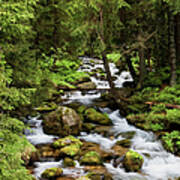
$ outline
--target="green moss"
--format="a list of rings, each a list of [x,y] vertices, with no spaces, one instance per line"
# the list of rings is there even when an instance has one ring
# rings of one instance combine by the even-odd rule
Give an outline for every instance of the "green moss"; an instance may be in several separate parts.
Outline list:
[[[80,147],[79,144],[71,144],[73,145],[66,146],[62,148],[61,147],[60,153],[64,155],[71,156],[73,157],[74,156],[78,155],[80,151]]]
[[[58,177],[62,175],[63,171],[61,168],[60,168],[53,167],[53,168],[46,169],[42,174],[41,176],[44,178],[48,178],[47,179]]]
[[[104,125],[111,125],[112,123],[107,114],[103,114],[99,112],[98,112],[94,109],[92,108],[90,108],[86,110],[84,114],[85,114],[85,118],[88,122],[89,121],[99,124]]]
[[[81,157],[80,164],[84,165],[82,164],[87,165],[102,165],[102,161],[100,156],[99,153],[98,153],[94,151],[89,151],[91,152],[87,152],[82,158]]]
[[[82,105],[77,109],[77,111],[78,113],[83,114],[84,112],[87,108],[86,106]]]
[[[75,167],[76,165],[76,163],[73,159],[66,157],[63,162],[64,167]]]
[[[27,169],[22,165],[24,165],[29,161],[30,157],[30,155],[35,149],[27,140],[22,133],[25,128],[24,124],[20,121],[14,118],[11,118],[7,116],[1,116],[0,114],[0,179],[5,180],[12,180],[10,179],[17,180],[24,180],[24,179],[28,180],[32,180],[32,176],[28,173]]]
[[[52,145],[54,148],[61,148],[68,145],[77,144],[78,146],[82,146],[83,143],[78,139],[73,136],[67,136],[67,137],[56,140]]]
[[[136,171],[139,171],[141,168],[144,161],[142,156],[138,153],[132,150],[129,150],[126,154],[124,159],[123,164],[127,172],[128,171],[134,171],[132,172]]]

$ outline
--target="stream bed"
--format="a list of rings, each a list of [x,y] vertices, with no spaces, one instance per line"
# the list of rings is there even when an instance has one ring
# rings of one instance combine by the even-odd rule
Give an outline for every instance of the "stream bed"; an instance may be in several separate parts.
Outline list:
[[[105,135],[95,132],[82,132],[78,137],[79,139],[84,141],[96,143],[100,145],[101,149],[108,152],[113,152],[112,148],[116,143],[117,141],[125,139],[125,134],[134,132],[132,133],[135,135],[130,138],[131,144],[130,149],[134,150],[143,156],[144,162],[140,173],[126,172],[121,163],[114,167],[115,160],[111,159],[108,163],[104,163],[104,165],[108,171],[108,172],[112,174],[114,180],[175,180],[180,177],[180,158],[175,156],[164,149],[161,143],[152,132],[147,132],[139,129],[131,125],[129,125],[125,118],[120,115],[119,110],[113,110],[107,107],[103,108],[99,106],[99,110],[103,113],[107,113],[112,121],[113,125],[110,127],[109,132]],[[63,174],[70,175],[75,178],[81,176],[86,175],[86,171],[84,171],[84,167],[79,164],[77,160],[75,168],[63,168],[62,163],[62,160],[56,161],[52,158],[33,163],[35,167],[33,172],[37,180],[40,180],[42,172],[48,168],[55,167],[62,167],[63,169]],[[52,143],[57,137],[52,135],[48,135],[43,132],[42,124],[42,120],[38,116],[33,118],[29,117],[28,123],[33,127],[31,131],[26,132],[27,139],[33,144],[37,146],[39,145]],[[101,91],[92,90],[85,93],[78,91],[66,92],[63,97],[66,101],[63,104],[75,103],[79,103],[90,106],[94,104],[101,96]],[[110,69],[112,74],[115,78],[114,83],[117,88],[121,88],[124,82],[133,80],[128,72],[124,72],[120,73],[114,64],[110,62]],[[92,63],[92,58],[82,58],[83,64],[78,71],[91,72],[97,68],[104,69],[102,62],[99,60],[94,59]],[[96,77],[94,76],[91,77],[91,81],[95,83],[98,89],[108,89],[109,86],[107,81],[99,78],[99,74],[96,72]]]

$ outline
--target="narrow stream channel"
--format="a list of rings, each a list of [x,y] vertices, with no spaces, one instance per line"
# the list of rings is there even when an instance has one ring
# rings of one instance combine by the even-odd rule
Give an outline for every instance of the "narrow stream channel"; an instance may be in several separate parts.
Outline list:
[[[109,116],[113,123],[113,125],[109,133],[110,135],[106,137],[100,134],[95,133],[91,133],[81,132],[81,134],[78,138],[86,141],[100,144],[101,148],[106,151],[111,151],[112,146],[119,140],[125,139],[124,134],[128,132],[133,132],[135,135],[131,139],[131,145],[130,149],[132,149],[139,153],[144,157],[144,161],[142,169],[142,173],[127,173],[124,169],[121,164],[117,167],[112,166],[114,164],[113,160],[109,163],[103,163],[109,172],[113,174],[113,179],[116,180],[174,180],[178,177],[180,177],[180,158],[175,156],[164,149],[160,141],[157,140],[155,135],[151,132],[147,132],[139,129],[133,126],[128,124],[125,118],[121,117],[119,110],[112,111],[111,109],[107,108],[99,108],[102,112],[106,112]],[[56,137],[51,135],[47,135],[43,133],[42,126],[42,121],[37,117],[35,118],[30,118],[29,122],[33,127],[33,132],[26,132],[27,139],[34,145],[52,143]],[[69,100],[64,103],[80,102],[86,105],[90,105],[99,98],[101,95],[100,91],[90,91],[85,94],[79,91],[65,93],[63,98]],[[52,167],[62,166],[62,161],[55,162],[52,158],[43,162],[35,162],[34,176],[39,180],[42,172],[46,169]],[[116,79],[115,82],[116,87],[121,88],[124,81],[133,81],[129,73],[125,72],[118,74],[118,70],[115,65],[111,62],[110,67],[112,74]],[[80,71],[90,72],[98,68],[104,69],[103,64],[98,60],[94,60],[92,63],[90,58],[82,58],[84,64],[81,66]],[[82,165],[81,167],[77,161],[76,168],[63,168],[65,174],[73,174],[75,178],[77,174],[79,176],[85,174]],[[96,83],[98,89],[109,88],[107,81],[98,79],[98,73],[96,77],[91,77],[91,80]],[[110,138],[111,134],[115,139]]]

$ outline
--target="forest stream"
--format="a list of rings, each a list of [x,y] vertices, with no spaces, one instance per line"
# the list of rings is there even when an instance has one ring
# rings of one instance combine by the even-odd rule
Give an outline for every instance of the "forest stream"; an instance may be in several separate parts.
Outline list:
[[[114,153],[113,148],[117,142],[125,139],[129,139],[130,145],[129,149],[137,152],[142,156],[144,160],[143,165],[141,169],[141,173],[133,172],[126,172],[121,162],[121,158],[116,158],[116,155],[112,156],[107,162],[103,162],[103,166],[112,176],[114,180],[174,180],[180,176],[180,158],[175,156],[164,149],[161,143],[152,132],[148,132],[139,129],[131,125],[120,115],[119,110],[113,110],[108,107],[94,107],[103,113],[107,113],[112,122],[112,125],[107,127],[107,132],[104,128],[105,133],[91,132],[81,132],[77,138],[85,142],[89,142],[99,144],[102,150],[108,153]],[[104,90],[109,88],[108,82],[103,79],[99,79],[98,74],[91,77],[91,81],[95,83],[98,90],[92,90],[84,92],[78,91],[71,91],[65,92],[63,97],[64,101],[62,105],[66,105],[72,103],[80,103],[86,106],[93,107],[98,100],[101,96],[101,94]],[[70,177],[77,178],[88,174],[83,165],[81,165],[77,160],[75,168],[69,168],[63,167],[63,159],[56,160],[52,157],[47,158],[43,158],[38,162],[34,162],[34,166],[33,173],[37,180],[42,179],[41,175],[46,168],[57,167],[61,167],[63,170],[63,175]],[[37,146],[44,146],[53,142],[53,141],[59,137],[52,135],[48,135],[43,132],[42,121],[40,116],[38,117],[29,117],[28,122],[32,128],[32,132],[27,130],[26,134],[27,138],[33,145]],[[114,83],[117,88],[122,88],[124,81],[133,81],[129,73],[130,72],[125,72],[119,73],[119,71],[113,63],[110,63],[110,68],[112,75],[115,79]],[[83,64],[79,69],[79,71],[90,72],[94,71],[96,69],[104,69],[103,63],[99,60],[88,58],[82,58]]]

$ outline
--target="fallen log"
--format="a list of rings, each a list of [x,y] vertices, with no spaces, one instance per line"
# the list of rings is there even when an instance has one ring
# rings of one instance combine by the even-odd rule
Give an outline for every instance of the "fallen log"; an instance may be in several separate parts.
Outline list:
[[[180,109],[180,105],[168,104],[161,103],[153,102],[145,102],[145,104],[152,106],[152,105],[161,104],[165,105],[165,107],[170,108]]]

